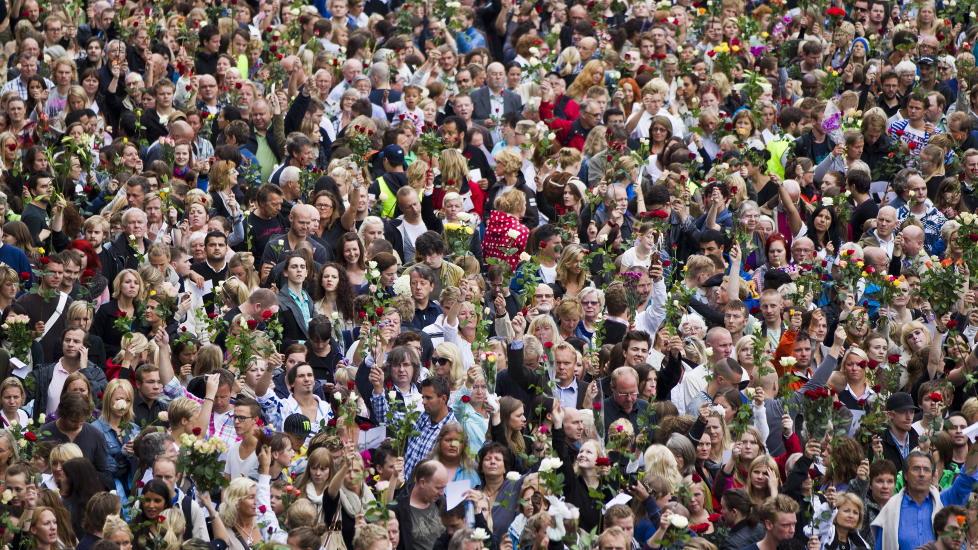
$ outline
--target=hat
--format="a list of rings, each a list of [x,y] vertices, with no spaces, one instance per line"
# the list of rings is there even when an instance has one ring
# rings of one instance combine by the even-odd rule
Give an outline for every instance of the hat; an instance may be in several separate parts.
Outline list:
[[[709,288],[722,286],[724,277],[723,274],[716,274],[707,279],[702,285],[703,288]]]
[[[394,144],[385,146],[381,153],[381,159],[385,160],[392,165],[401,165],[406,167],[405,156],[404,150],[398,145]]]
[[[922,56],[924,57],[920,57],[917,61],[917,65],[933,65],[936,63],[935,62],[934,58],[927,56]]]
[[[910,394],[905,392],[896,392],[887,399],[885,406],[885,411],[899,412],[909,410],[919,410],[914,403]]]
[[[306,437],[312,430],[311,421],[304,415],[300,413],[295,413],[288,416],[284,421],[283,430],[286,434],[302,437]]]

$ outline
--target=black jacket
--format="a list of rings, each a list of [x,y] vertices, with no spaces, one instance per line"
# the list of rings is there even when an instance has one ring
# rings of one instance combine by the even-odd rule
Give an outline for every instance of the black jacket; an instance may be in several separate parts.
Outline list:
[[[99,258],[102,268],[102,273],[108,281],[110,292],[114,291],[114,280],[117,274],[125,269],[138,269],[139,265],[139,260],[134,249],[129,246],[128,235],[125,232],[118,237],[104,250],[99,254]],[[144,238],[144,248],[147,252],[152,244],[151,242]]]
[[[898,471],[904,471],[906,465],[906,461],[903,457],[890,431],[887,430],[881,434],[884,458],[893,462],[896,466]],[[909,433],[909,447],[912,449],[918,445],[918,436],[915,430],[911,429]]]
[[[309,340],[308,327],[304,320],[299,304],[297,304],[288,291],[288,286],[279,290],[278,297],[280,307],[279,316],[283,328],[282,337],[282,343],[283,349],[292,344],[301,341],[305,341]],[[315,315],[315,311],[311,311],[311,316]],[[309,307],[313,307],[311,303]]]
[[[34,399],[33,418],[36,422],[42,413],[46,413],[47,401],[48,397],[47,392],[48,387],[52,383],[53,375],[56,364],[52,363],[35,368],[28,376],[24,385],[27,393],[26,398],[27,402]],[[107,384],[107,380],[104,371],[89,360],[87,367],[80,369],[92,385],[92,395],[99,395],[103,392]]]

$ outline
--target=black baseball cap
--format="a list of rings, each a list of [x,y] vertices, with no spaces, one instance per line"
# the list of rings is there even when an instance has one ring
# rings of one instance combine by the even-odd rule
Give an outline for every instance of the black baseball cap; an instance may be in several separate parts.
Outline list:
[[[312,430],[312,424],[309,418],[300,413],[295,413],[290,415],[285,419],[283,427],[283,432],[290,435],[301,437],[306,437]]]
[[[887,399],[885,406],[885,411],[899,412],[909,410],[919,410],[917,406],[914,404],[911,394],[904,392],[896,392]]]

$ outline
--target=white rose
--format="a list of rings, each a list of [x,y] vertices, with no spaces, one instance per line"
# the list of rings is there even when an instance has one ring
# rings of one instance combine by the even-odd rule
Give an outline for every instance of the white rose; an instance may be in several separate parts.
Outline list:
[[[507,231],[507,236],[512,239],[516,239],[520,236],[520,232],[515,229],[511,229]]]
[[[788,367],[794,366],[798,362],[795,358],[791,356],[781,357],[780,362],[781,366]]]
[[[377,266],[378,265],[376,261],[372,260],[371,260],[367,262],[368,267],[371,269],[375,269]]]
[[[40,424],[44,424],[46,421],[46,415],[43,413],[41,413],[39,417],[38,422]]]
[[[333,396],[334,400],[338,401],[342,401],[342,394],[339,392],[334,392]]]
[[[833,198],[829,197],[823,197],[822,200],[822,205],[825,206],[833,206],[834,202]]]
[[[556,33],[554,34],[559,34],[562,27],[563,26],[559,23],[555,23],[551,28],[551,32]]]
[[[379,270],[373,269],[375,270],[371,270],[370,275],[373,278],[379,278],[381,274]]]
[[[484,528],[479,527],[473,530],[470,536],[471,540],[480,541],[484,541],[489,539],[489,535]]]
[[[533,67],[539,65],[540,63],[539,59],[536,58],[531,56],[528,61],[529,65],[529,66]]]
[[[397,395],[395,391],[393,390],[392,390],[388,392],[388,396],[389,400],[395,400]]]
[[[0,497],[0,502],[5,505],[11,501],[13,497],[13,492],[9,489],[5,489]]]
[[[753,399],[756,393],[756,392],[755,388],[754,388],[749,387],[744,390],[744,392],[748,399]]]
[[[382,492],[386,490],[389,486],[389,482],[387,481],[379,481],[375,486],[375,491],[378,492]]]
[[[337,311],[333,311],[331,315],[331,319],[335,321],[335,320],[339,320],[340,316],[338,312]]]
[[[530,55],[536,57],[540,55],[539,49],[536,47],[531,47],[529,50]]]
[[[532,257],[526,252],[525,251],[520,253],[519,260],[523,262],[527,262],[531,260]]]
[[[556,140],[557,137],[555,133],[552,132],[547,135],[547,139],[552,141]]]
[[[712,347],[707,347],[705,350],[706,357],[709,358],[713,356],[714,354]]]
[[[168,420],[168,415],[167,411],[160,411],[157,416],[159,421],[163,422],[167,422]]]
[[[539,471],[543,473],[557,470],[561,467],[563,463],[559,458],[553,457],[547,457],[542,460],[540,466]]]
[[[513,471],[511,471],[506,474],[506,479],[512,481],[517,481],[519,480],[521,476],[519,472]]]
[[[681,529],[685,529],[689,524],[688,519],[684,516],[677,514],[673,514],[670,518],[670,524],[674,527]]]

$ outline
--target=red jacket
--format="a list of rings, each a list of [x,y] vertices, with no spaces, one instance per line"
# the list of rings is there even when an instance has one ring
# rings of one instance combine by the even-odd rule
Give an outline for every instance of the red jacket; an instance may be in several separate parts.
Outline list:
[[[513,273],[520,262],[519,255],[524,251],[530,230],[522,224],[518,218],[498,210],[492,210],[487,221],[485,234],[482,245],[485,259],[496,258],[507,262]]]
[[[582,128],[579,121],[557,118],[555,117],[554,112],[555,104],[552,102],[541,102],[539,111],[541,120],[544,120],[549,127],[555,131],[558,140],[563,146],[576,148],[582,152],[588,131]]]

